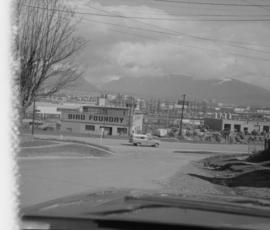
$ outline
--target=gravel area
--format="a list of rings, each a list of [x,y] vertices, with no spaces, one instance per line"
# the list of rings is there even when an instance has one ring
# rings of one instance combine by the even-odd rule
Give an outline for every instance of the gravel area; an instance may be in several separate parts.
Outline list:
[[[213,184],[207,181],[191,176],[190,174],[195,174],[207,176],[211,176],[211,175],[207,170],[200,168],[197,162],[193,162],[183,167],[173,176],[167,181],[165,181],[162,183],[164,190],[170,193],[179,194],[184,194],[194,196],[207,195],[211,196],[212,195],[227,195],[232,196],[236,195],[236,193],[230,189],[227,188],[223,186]]]
[[[187,174],[192,177],[200,183],[205,183],[212,186],[209,187],[219,188],[217,189],[226,193],[234,194],[238,196],[250,197],[257,198],[270,199],[270,167],[265,165],[263,162],[259,163],[253,163],[246,161],[248,155],[244,154],[242,155],[218,156],[214,156],[207,158],[201,160],[196,163],[198,171],[188,172]]]

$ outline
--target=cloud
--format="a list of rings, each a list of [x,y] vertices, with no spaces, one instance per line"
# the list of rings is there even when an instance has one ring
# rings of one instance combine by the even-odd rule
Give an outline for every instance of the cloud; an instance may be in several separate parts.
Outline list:
[[[121,77],[132,77],[165,76],[171,74],[183,74],[201,79],[215,78],[219,79],[228,78],[235,78],[270,89],[270,67],[268,59],[270,59],[270,46],[269,41],[270,29],[267,23],[243,23],[239,22],[231,23],[209,22],[180,21],[174,20],[145,20],[103,17],[92,15],[87,17],[83,24],[78,25],[78,30],[81,35],[91,40],[89,46],[83,51],[79,60],[87,68],[86,77],[98,83]],[[120,4],[107,3],[107,5],[96,2],[85,1],[78,5],[81,11],[103,14],[143,17],[156,17],[172,19],[177,18],[166,10],[146,4],[137,4],[120,1]],[[103,23],[95,23],[87,20],[95,20]],[[159,33],[149,30],[161,31]]]
[[[184,74],[200,78],[213,78],[217,76],[222,79],[225,75],[226,70],[229,66],[234,64],[234,58],[229,55],[219,55],[215,53],[208,52],[204,52],[200,49],[194,48],[189,46],[188,42],[185,42],[186,46],[179,45],[178,43],[168,40],[168,41],[137,43],[129,42],[120,42],[113,47],[111,51],[111,59],[115,61],[115,65],[119,66],[124,72],[135,77],[155,76],[159,76],[173,74]]]
[[[182,46],[172,41],[161,41],[159,42],[146,42],[142,43],[126,42],[120,42],[113,47],[110,54],[111,60],[115,60],[114,64],[125,73],[125,76],[136,77],[159,76],[165,76],[171,74],[182,74],[201,79],[210,79],[214,78],[221,79],[228,77],[237,79],[261,86],[266,87],[270,84],[269,72],[270,68],[267,62],[258,60],[235,56],[232,49],[231,51],[228,47],[220,47],[217,45],[209,45],[207,46],[199,42],[191,42],[185,41]],[[204,49],[200,49],[199,47],[204,47]]]
[[[91,1],[83,0],[85,1],[73,1],[69,4],[72,4],[75,10],[82,12],[91,13],[88,15],[82,15],[81,17],[84,24],[91,25],[91,30],[105,33],[109,33],[114,29],[137,31],[142,31],[147,34],[153,34],[153,32],[147,32],[147,30],[163,31],[167,32],[174,29],[188,29],[192,25],[198,23],[187,21],[183,21],[180,23],[176,21],[169,19],[174,19],[175,17],[171,15],[164,10],[156,8],[151,7],[146,5],[103,5],[99,2]],[[162,33],[154,33],[155,37],[163,37]],[[165,19],[169,20],[154,20],[156,18]],[[148,19],[137,19],[140,18],[148,18]],[[150,18],[154,18],[153,20],[149,20]],[[130,18],[124,18],[126,17],[132,17]]]

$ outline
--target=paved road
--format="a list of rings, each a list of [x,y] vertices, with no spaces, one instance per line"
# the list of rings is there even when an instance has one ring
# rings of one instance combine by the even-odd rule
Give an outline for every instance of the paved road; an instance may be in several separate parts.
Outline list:
[[[179,150],[186,151],[214,151],[222,153],[244,153],[248,151],[248,145],[232,144],[205,144],[189,143],[169,142],[162,142],[159,148],[162,152],[166,151],[167,152],[171,152]],[[130,151],[137,151],[139,147],[130,146],[127,140],[115,139],[106,138],[101,140],[100,138],[80,137],[61,136],[51,135],[37,135],[37,137],[44,138],[57,138],[65,140],[78,140],[95,144],[101,144],[109,147],[117,152],[125,153],[130,153]],[[140,148],[140,152],[141,151],[146,148]]]
[[[42,158],[19,158],[18,162],[20,175],[20,198],[22,206],[25,206],[79,192],[90,191],[112,188],[156,189],[161,189],[160,182],[168,180],[173,175],[184,166],[193,161],[209,156],[211,154],[179,153],[175,153],[174,150],[183,150],[222,151],[226,154],[231,153],[241,153],[247,151],[247,146],[237,145],[225,145],[174,143],[162,142],[160,148],[129,146],[126,140],[104,139],[103,144],[111,148],[115,153],[112,157],[102,158]],[[92,143],[98,144],[101,140],[97,139],[83,138],[79,137],[78,139]]]

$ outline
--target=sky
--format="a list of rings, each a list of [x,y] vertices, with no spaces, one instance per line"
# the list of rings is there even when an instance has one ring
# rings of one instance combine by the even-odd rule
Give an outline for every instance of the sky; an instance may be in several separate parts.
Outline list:
[[[210,3],[210,5],[204,4],[188,4],[187,1],[161,0],[66,0],[76,12],[86,13],[76,15],[80,20],[77,25],[76,35],[90,41],[75,59],[84,72],[84,77],[90,82],[96,85],[121,78],[160,77],[171,75],[184,75],[200,79],[236,79],[263,87],[270,90],[270,2],[266,0],[238,0],[234,1],[200,0],[193,0],[188,2]],[[215,5],[215,3],[233,4],[229,6],[223,5]],[[248,4],[254,6],[236,6],[236,4]]]

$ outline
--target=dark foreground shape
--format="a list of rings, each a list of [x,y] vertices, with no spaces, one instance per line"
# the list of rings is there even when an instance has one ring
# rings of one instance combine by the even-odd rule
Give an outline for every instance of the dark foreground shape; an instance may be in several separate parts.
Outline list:
[[[199,178],[200,179],[205,180],[211,183],[230,187],[241,187],[239,186],[247,187],[268,188],[270,188],[270,168],[269,170],[265,169],[266,170],[257,170],[250,172],[245,173],[232,177],[228,178],[224,178],[208,177],[200,175],[194,174],[188,174],[188,175]]]
[[[101,229],[124,229],[128,230],[141,229],[223,229],[231,230],[240,229],[268,230],[270,222],[270,204],[262,209],[260,205],[254,203],[254,199],[236,200],[232,201],[230,197],[218,202],[218,198],[211,197],[211,201],[202,199],[198,197],[186,197],[167,194],[158,194],[151,191],[142,191],[135,194],[131,191],[116,191],[106,191],[95,193],[89,193],[79,194],[46,202],[27,208],[21,210],[22,229],[53,229],[78,230]],[[245,206],[246,202],[249,206]]]
[[[261,151],[252,155],[247,158],[247,161],[250,162],[259,162],[270,161],[270,149],[266,149],[266,150]]]

